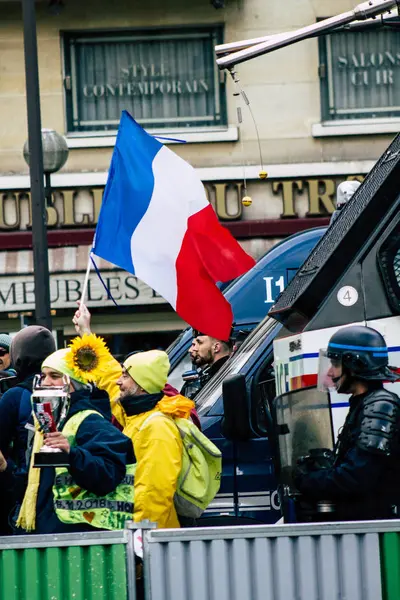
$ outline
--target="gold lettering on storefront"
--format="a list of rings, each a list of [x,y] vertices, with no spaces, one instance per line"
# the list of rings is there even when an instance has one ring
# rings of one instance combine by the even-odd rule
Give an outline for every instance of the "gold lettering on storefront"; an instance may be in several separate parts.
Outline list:
[[[243,206],[241,200],[243,193],[243,183],[206,183],[205,187],[208,199],[213,206],[220,219],[225,220],[237,220],[241,219]]]
[[[282,194],[283,207],[283,211],[280,217],[297,217],[297,213],[295,210],[295,191],[303,192],[303,182],[300,180],[286,180],[284,181],[276,181],[272,183],[272,189],[274,194]]]
[[[324,213],[332,214],[336,208],[332,200],[335,193],[335,184],[333,180],[321,179],[323,180],[308,180],[309,196],[309,207],[308,216],[319,216]],[[321,203],[325,210],[321,212]]]
[[[1,194],[0,213],[0,229],[6,230],[11,229],[15,229],[19,227],[20,219],[20,213],[19,202],[16,194],[11,192]]]
[[[76,192],[69,190],[62,192],[63,204],[63,218],[62,225],[67,226],[75,225],[74,206],[74,197],[76,194]]]
[[[47,226],[50,227],[54,227],[58,225],[58,221],[59,221],[58,217],[58,213],[54,206],[52,205],[46,207]]]
[[[252,180],[248,181],[248,194],[253,198],[253,204],[245,213],[245,219],[296,218],[300,215],[309,217],[328,216],[335,210],[335,198],[337,185],[346,178],[333,179],[319,178],[270,180],[266,181]],[[100,213],[104,188],[78,188],[73,190],[54,189],[52,193],[52,203],[46,210],[48,228],[95,227]],[[221,221],[236,221],[243,218],[243,210],[242,199],[245,194],[243,181],[215,182],[204,182],[206,194]],[[0,231],[24,230],[32,228],[30,192],[26,191],[16,191],[0,191]],[[354,175],[347,178],[363,181],[363,176]],[[276,206],[271,211],[271,202]]]
[[[94,207],[94,222],[97,223],[100,212],[102,201],[103,194],[103,190],[101,189],[94,189],[93,191]]]

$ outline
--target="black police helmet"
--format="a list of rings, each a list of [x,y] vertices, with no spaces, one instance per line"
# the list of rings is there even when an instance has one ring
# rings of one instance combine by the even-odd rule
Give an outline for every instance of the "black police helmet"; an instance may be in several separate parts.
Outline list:
[[[377,331],[372,328],[364,326],[350,326],[341,329],[332,336],[329,342],[327,350],[327,356],[332,359],[340,359],[344,367],[350,370],[357,378],[365,380],[376,380],[397,381],[400,376],[388,367],[388,350],[383,336]]]

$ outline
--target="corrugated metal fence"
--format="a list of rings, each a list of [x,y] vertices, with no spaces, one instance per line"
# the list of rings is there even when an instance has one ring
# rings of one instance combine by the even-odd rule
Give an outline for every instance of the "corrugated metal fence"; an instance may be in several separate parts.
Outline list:
[[[135,600],[134,585],[128,585],[133,576],[131,568],[134,559],[130,563],[127,559],[130,548],[131,531],[122,531],[118,532],[102,532],[90,534],[73,534],[32,536],[0,537],[0,600],[129,600]]]
[[[400,600],[400,539],[399,534],[400,522],[341,523],[286,526],[261,526],[233,528],[210,528],[173,531],[153,531],[146,533],[145,558],[146,572],[151,600],[247,600]]]
[[[239,527],[143,531],[146,600],[400,600],[400,521],[381,522]],[[24,536],[0,538],[0,600],[136,600],[136,578],[132,525],[124,531],[40,536]]]

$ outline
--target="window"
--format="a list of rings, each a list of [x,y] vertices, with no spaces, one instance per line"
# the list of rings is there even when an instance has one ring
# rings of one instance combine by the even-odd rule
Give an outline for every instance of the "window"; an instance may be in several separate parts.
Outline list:
[[[185,348],[185,352],[179,361],[174,367],[168,377],[168,383],[172,386],[180,391],[185,382],[182,377],[185,372],[193,370],[194,368],[192,364],[191,359],[188,353],[189,345]]]
[[[273,354],[271,354],[265,362],[255,378],[253,385],[253,391],[251,407],[252,415],[251,413],[253,427],[258,434],[262,436],[266,436],[270,434],[272,430],[271,406],[273,401],[276,396],[275,375],[273,364]]]
[[[213,128],[226,126],[225,84],[218,71],[214,58],[214,46],[222,41],[222,29],[218,27],[202,27],[194,29],[119,31],[104,33],[64,33],[65,65],[65,86],[68,132],[113,132],[117,130],[122,110],[128,110],[137,121],[145,127],[152,129]]]
[[[397,224],[383,243],[378,252],[378,263],[385,287],[391,308],[397,313],[400,311],[400,225]]]
[[[222,384],[224,379],[229,376],[245,371],[245,366],[250,367],[248,366],[259,358],[261,352],[264,353],[271,347],[273,339],[275,338],[281,328],[280,324],[272,318],[267,316],[254,330],[246,339],[235,354],[228,360],[218,372],[205,386],[200,392],[196,398],[196,406],[200,416],[205,415],[218,404],[217,412],[213,414],[223,414],[222,393]]]
[[[340,121],[381,120],[400,116],[400,37],[398,32],[382,29],[368,32],[341,32],[320,38],[320,68],[322,115],[323,121]]]

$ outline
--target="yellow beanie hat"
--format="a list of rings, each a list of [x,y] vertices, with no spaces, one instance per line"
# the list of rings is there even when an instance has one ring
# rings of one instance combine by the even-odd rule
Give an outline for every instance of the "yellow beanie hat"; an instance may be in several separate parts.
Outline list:
[[[169,359],[166,352],[158,350],[153,350],[149,351],[136,353],[128,357],[123,364],[126,370],[135,382],[145,391],[150,394],[158,393],[162,391],[166,383],[170,367]]]
[[[79,377],[68,365],[66,359],[66,355],[70,352],[70,348],[65,348],[56,351],[50,355],[44,360],[42,364],[42,368],[44,367],[52,369],[77,381],[81,383],[86,384],[87,382]]]

